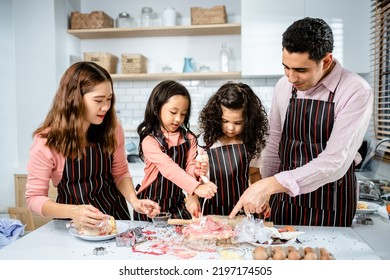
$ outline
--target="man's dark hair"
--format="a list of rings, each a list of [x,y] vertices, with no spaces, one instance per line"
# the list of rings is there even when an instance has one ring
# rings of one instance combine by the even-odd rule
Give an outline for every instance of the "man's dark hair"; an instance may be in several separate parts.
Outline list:
[[[309,52],[309,58],[317,62],[324,58],[327,53],[331,53],[333,50],[333,34],[329,25],[323,19],[306,17],[295,22],[287,28],[282,37],[282,47],[290,53],[302,53]]]

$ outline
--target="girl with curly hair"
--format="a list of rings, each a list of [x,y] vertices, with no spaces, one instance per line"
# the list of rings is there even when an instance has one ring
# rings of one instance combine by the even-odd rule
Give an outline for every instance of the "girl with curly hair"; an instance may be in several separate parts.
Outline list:
[[[206,105],[200,113],[199,118],[199,125],[201,133],[198,139],[198,154],[207,154],[209,162],[209,177],[210,181],[214,182],[218,188],[217,194],[210,201],[205,204],[204,215],[212,214],[221,215],[229,215],[231,211],[245,189],[247,189],[251,181],[253,182],[261,178],[259,171],[260,154],[265,145],[268,132],[268,123],[266,111],[260,100],[249,86],[243,83],[238,83],[228,82],[220,87],[216,93],[209,99]],[[200,206],[199,202],[197,202],[198,211]]]

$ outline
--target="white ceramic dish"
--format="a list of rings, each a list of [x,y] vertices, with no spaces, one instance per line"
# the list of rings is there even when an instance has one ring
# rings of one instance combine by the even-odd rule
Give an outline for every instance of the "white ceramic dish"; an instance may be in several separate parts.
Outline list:
[[[368,208],[369,209],[357,209],[356,212],[358,214],[366,214],[375,213],[380,206],[381,205],[379,205],[375,203],[364,201],[360,201],[358,202],[367,204]]]
[[[122,221],[116,221],[117,231],[117,233],[115,234],[99,236],[92,236],[82,235],[78,234],[78,232],[76,228],[71,228],[69,229],[69,233],[73,236],[80,238],[84,240],[93,241],[101,241],[113,239],[115,236],[124,232],[129,229],[129,224],[126,223]]]

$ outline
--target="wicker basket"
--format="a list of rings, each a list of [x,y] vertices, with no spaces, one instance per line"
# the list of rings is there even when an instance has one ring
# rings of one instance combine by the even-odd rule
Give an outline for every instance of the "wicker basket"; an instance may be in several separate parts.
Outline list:
[[[122,67],[122,73],[124,74],[139,73],[146,73],[147,71],[147,64],[146,57],[141,54],[126,54],[126,53],[121,55]]]
[[[94,11],[88,14],[84,14],[77,12],[71,12],[71,29],[88,29],[107,28],[111,28],[115,25],[113,19],[102,11]]]
[[[198,7],[191,7],[191,24],[193,25],[210,24],[222,24],[227,22],[227,16],[225,6],[214,6],[214,7],[207,9],[202,8]]]
[[[118,57],[110,53],[104,52],[85,52],[84,55],[84,61],[87,61],[94,62],[99,65],[106,69],[110,74],[115,73],[116,73],[116,70],[118,61]]]

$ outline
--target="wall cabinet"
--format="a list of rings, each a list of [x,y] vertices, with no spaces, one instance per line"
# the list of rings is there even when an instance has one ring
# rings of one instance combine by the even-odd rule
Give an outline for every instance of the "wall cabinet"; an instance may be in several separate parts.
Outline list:
[[[93,39],[104,39],[135,38],[156,37],[154,38],[165,37],[190,36],[203,36],[226,35],[241,35],[241,23],[227,23],[226,24],[198,25],[165,27],[131,28],[116,28],[94,29],[68,29],[68,33],[84,40]],[[200,79],[233,79],[240,78],[242,74],[238,71],[232,72],[223,72],[212,71],[208,72],[178,73],[157,73],[135,74],[111,74],[113,80],[153,80],[172,79],[177,80]]]
[[[242,33],[241,37],[242,51],[242,73],[243,77],[263,75],[267,76],[284,75],[282,64],[282,34],[289,25],[296,20],[306,16],[322,18],[330,25],[333,31],[335,41],[334,56],[347,68],[358,73],[369,73],[369,43],[370,25],[369,21],[370,13],[369,0],[346,0],[342,1],[334,0],[325,1],[313,0],[308,1],[302,0],[276,0],[272,1],[264,0],[246,0],[241,2]]]

